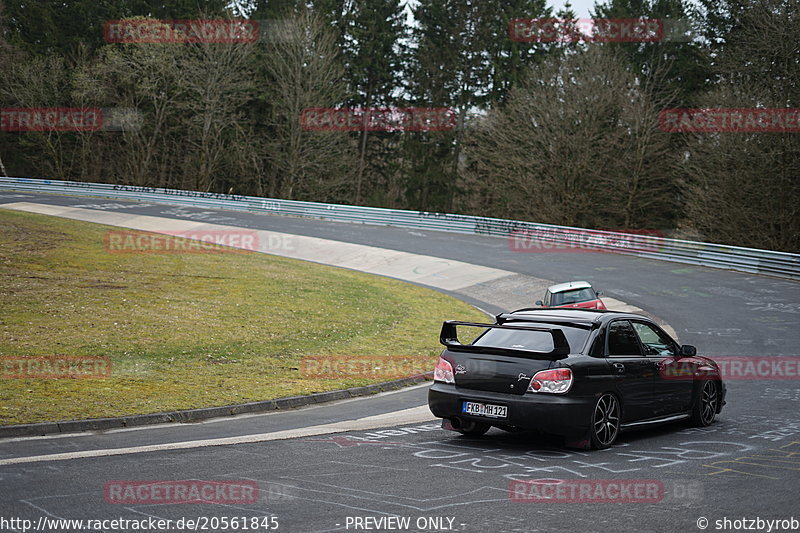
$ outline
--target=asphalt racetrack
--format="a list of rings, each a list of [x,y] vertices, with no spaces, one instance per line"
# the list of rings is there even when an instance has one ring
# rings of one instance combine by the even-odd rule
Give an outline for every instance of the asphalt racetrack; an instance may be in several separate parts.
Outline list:
[[[445,430],[426,411],[426,386],[292,411],[114,431],[0,440],[0,530],[78,531],[126,531],[109,520],[172,520],[167,530],[320,532],[327,531],[467,531],[471,532],[768,530],[768,521],[781,520],[772,530],[800,530],[800,383],[795,379],[729,379],[727,405],[711,427],[699,429],[680,424],[622,435],[614,448],[597,452],[567,450],[557,438],[525,433],[510,434],[493,429],[483,438],[466,438]],[[586,279],[611,296],[655,314],[673,327],[681,342],[696,345],[702,355],[759,357],[800,356],[800,284],[785,280],[604,253],[515,253],[504,238],[475,236],[120,201],[0,192],[0,203],[24,202],[67,205],[276,231],[440,257],[557,281]],[[115,500],[114,483],[122,481],[234,482],[254,490],[243,494],[221,491],[212,503],[165,503],[154,496],[146,503]],[[635,492],[637,483],[658,487],[656,501],[621,501],[616,491],[590,502],[518,500],[508,489],[525,480],[547,485],[587,482],[608,491],[612,483]],[[55,519],[107,520],[100,528],[72,525],[56,528]],[[501,309],[476,295],[465,299],[492,313]],[[517,294],[534,302],[541,295]]]

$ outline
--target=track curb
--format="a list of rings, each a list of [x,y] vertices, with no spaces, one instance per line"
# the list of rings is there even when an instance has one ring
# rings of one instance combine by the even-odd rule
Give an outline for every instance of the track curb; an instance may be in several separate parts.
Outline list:
[[[0,438],[34,436],[85,431],[94,431],[170,423],[187,423],[235,415],[287,410],[312,405],[388,392],[427,381],[432,379],[432,372],[426,374],[364,386],[318,393],[302,396],[294,396],[248,403],[165,412],[109,418],[101,418],[0,426]]]

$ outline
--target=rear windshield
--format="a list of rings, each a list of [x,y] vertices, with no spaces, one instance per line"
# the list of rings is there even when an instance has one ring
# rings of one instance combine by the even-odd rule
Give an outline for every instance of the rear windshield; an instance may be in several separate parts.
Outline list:
[[[474,341],[474,345],[542,352],[549,352],[554,349],[553,338],[549,332],[522,330],[498,329],[488,329],[484,334]],[[571,353],[576,353],[582,348],[589,334],[589,330],[573,326],[537,323],[536,326],[557,328],[562,330],[569,344]]]
[[[553,306],[564,305],[595,300],[597,298],[592,288],[585,288],[581,289],[577,289],[565,291],[553,294],[551,304]]]

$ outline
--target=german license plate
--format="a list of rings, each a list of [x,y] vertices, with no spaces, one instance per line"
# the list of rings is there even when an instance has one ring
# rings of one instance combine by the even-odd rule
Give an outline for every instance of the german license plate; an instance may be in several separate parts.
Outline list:
[[[479,402],[463,401],[462,406],[462,413],[467,414],[492,418],[507,418],[507,406],[488,404]]]

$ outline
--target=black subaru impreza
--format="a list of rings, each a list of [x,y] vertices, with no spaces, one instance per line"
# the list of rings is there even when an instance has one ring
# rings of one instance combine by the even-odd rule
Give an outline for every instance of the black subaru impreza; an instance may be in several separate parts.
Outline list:
[[[725,403],[726,386],[722,383],[719,366],[711,359],[697,355],[694,346],[678,344],[651,319],[637,314],[595,310],[536,308],[497,315],[495,324],[445,321],[439,339],[446,347],[434,369],[434,382],[429,391],[428,403],[433,414],[443,419],[443,427],[469,435],[481,435],[493,426],[507,430],[533,429],[564,436],[569,446],[602,449],[612,445],[621,431],[686,419],[699,426],[710,425]]]

